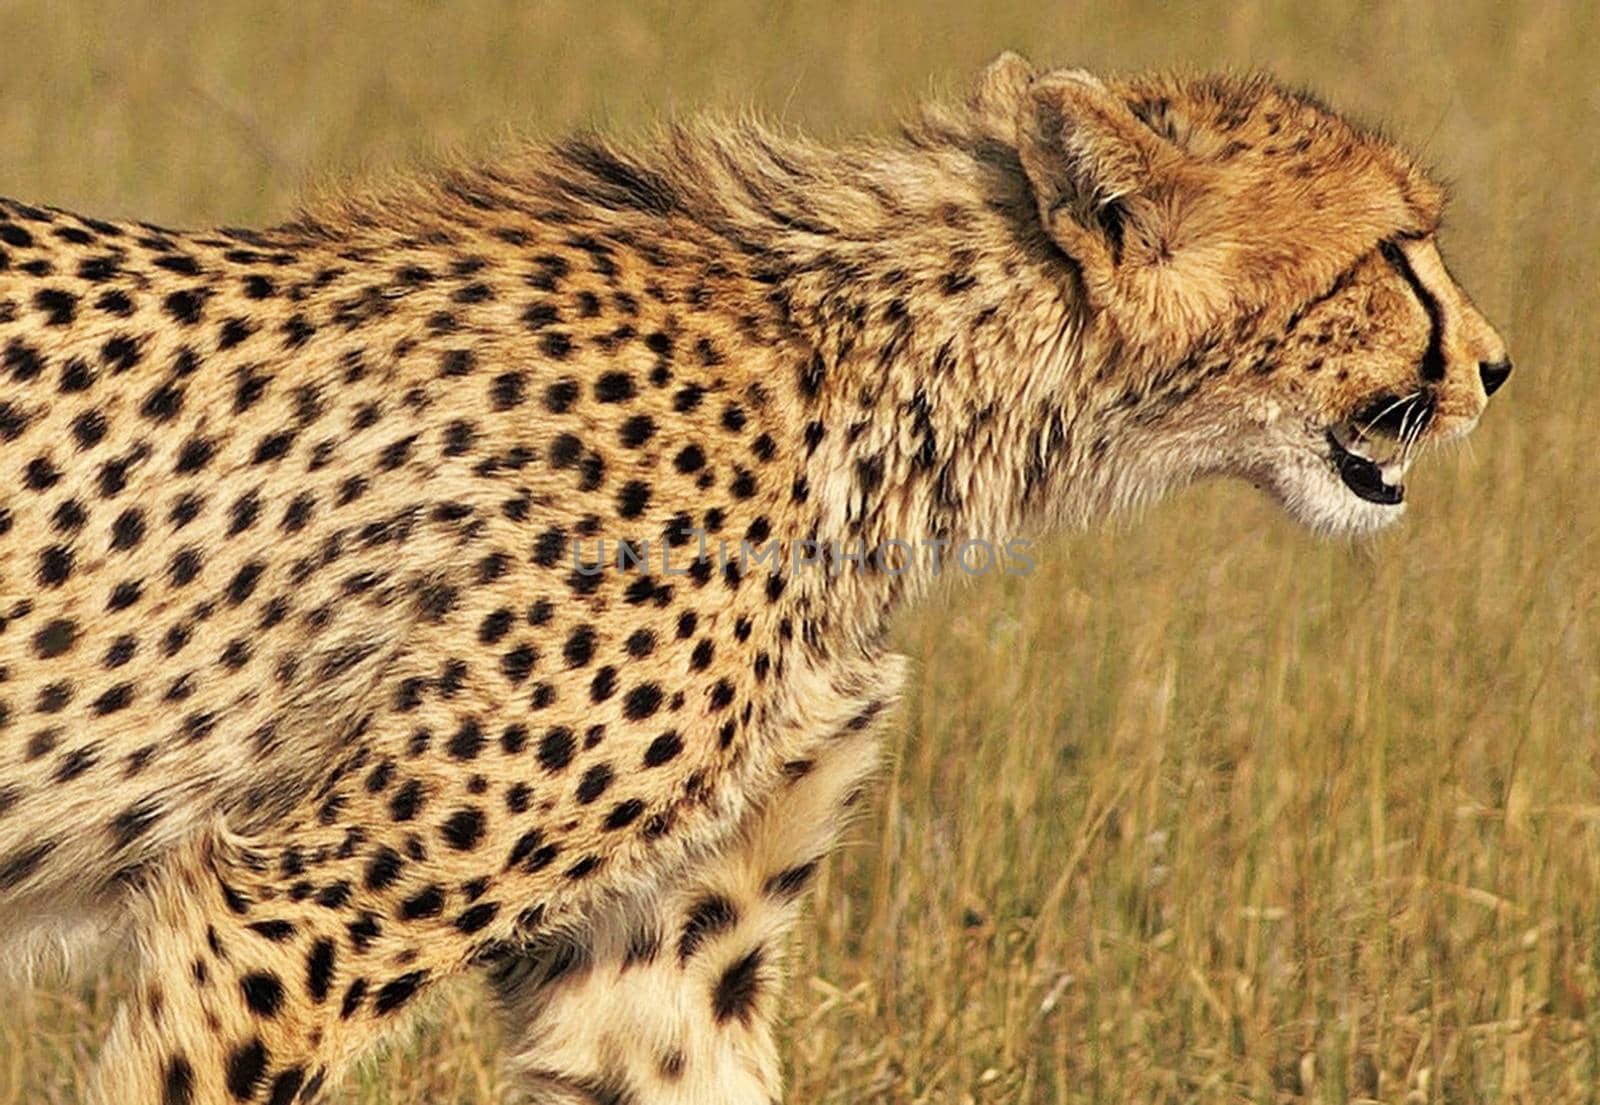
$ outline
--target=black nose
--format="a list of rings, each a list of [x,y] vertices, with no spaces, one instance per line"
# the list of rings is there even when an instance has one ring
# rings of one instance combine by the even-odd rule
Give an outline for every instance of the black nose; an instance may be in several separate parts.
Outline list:
[[[1480,362],[1479,371],[1486,395],[1493,395],[1504,383],[1511,373],[1513,366],[1509,360],[1502,360],[1497,362]]]

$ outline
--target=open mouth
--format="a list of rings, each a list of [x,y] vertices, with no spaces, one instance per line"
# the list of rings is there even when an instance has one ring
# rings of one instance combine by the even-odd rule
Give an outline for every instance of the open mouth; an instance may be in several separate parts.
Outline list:
[[[1404,501],[1403,479],[1411,461],[1416,443],[1433,418],[1434,398],[1423,390],[1404,397],[1385,395],[1374,399],[1348,420],[1329,428],[1325,434],[1331,464],[1347,488],[1362,500],[1381,505],[1397,505]]]
[[[1379,505],[1397,505],[1404,501],[1404,488],[1402,480],[1410,459],[1403,456],[1384,463],[1366,455],[1366,446],[1349,433],[1351,426],[1329,428],[1326,435],[1333,467],[1346,487],[1359,498]],[[1350,444],[1340,440],[1343,435]]]

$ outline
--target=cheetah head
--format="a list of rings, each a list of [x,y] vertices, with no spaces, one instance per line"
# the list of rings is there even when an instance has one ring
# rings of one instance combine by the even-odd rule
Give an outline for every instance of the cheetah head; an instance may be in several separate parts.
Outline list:
[[[1351,534],[1375,530],[1397,519],[1404,509],[1404,477],[1419,449],[1469,432],[1511,368],[1504,343],[1448,274],[1435,242],[1443,196],[1439,187],[1390,141],[1347,122],[1317,101],[1259,76],[1148,76],[1102,81],[1079,71],[1036,72],[1021,59],[1008,54],[989,66],[973,102],[998,136],[1014,142],[1044,233],[1066,259],[1094,335],[1113,350],[1126,421],[1163,468],[1153,479],[1168,486],[1205,475],[1239,476],[1268,491],[1296,518],[1319,532]]]

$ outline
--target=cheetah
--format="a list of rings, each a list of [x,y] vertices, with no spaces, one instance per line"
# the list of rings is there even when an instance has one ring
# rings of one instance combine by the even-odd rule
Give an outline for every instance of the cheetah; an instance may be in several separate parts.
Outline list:
[[[894,138],[828,147],[750,120],[676,123],[630,149],[588,134],[328,200],[274,229],[190,233],[4,201],[0,220],[0,928],[15,964],[43,939],[89,927],[126,933],[140,972],[93,1073],[92,1101],[166,1105],[313,1102],[446,978],[481,972],[502,999],[517,1077],[539,1102],[772,1102],[782,1094],[773,1031],[785,942],[818,865],[870,779],[906,666],[884,643],[889,616],[933,587],[942,553],[1019,534],[1081,528],[1210,476],[1248,479],[1321,534],[1366,534],[1402,515],[1406,469],[1422,447],[1466,434],[1511,370],[1505,344],[1447,273],[1436,245],[1442,190],[1396,145],[1263,76],[1095,75],[994,60],[960,103],[930,105]]]

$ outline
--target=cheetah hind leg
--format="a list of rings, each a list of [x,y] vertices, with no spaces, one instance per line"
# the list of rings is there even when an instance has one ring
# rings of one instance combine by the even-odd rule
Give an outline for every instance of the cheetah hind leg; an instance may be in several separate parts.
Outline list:
[[[877,733],[863,728],[837,735],[811,760],[793,764],[791,777],[765,807],[752,813],[736,835],[668,892],[595,923],[580,936],[549,940],[497,959],[490,972],[508,1021],[509,1066],[530,1101],[545,1105],[590,1105],[598,1100],[636,1105],[767,1105],[782,1098],[780,1066],[773,1035],[787,934],[799,914],[805,889],[877,760]]]
[[[219,828],[191,840],[149,873],[133,910],[140,971],[133,994],[119,1011],[93,1075],[88,1100],[93,1105],[238,1105],[239,1101],[285,1105],[315,1102],[323,1086],[334,1086],[343,1069],[383,1035],[428,987],[429,971],[394,972],[370,982],[360,976],[344,914],[309,901],[297,903],[278,893],[263,901],[260,862],[244,841]]]

